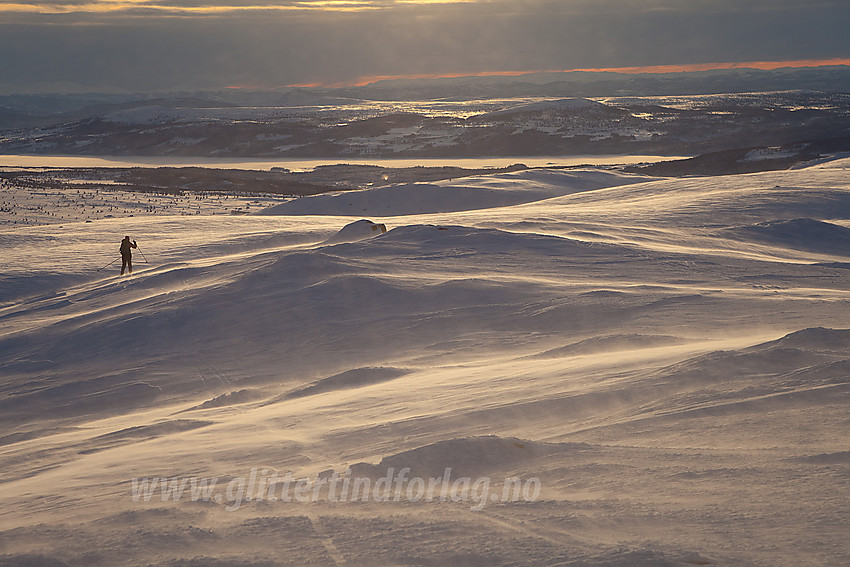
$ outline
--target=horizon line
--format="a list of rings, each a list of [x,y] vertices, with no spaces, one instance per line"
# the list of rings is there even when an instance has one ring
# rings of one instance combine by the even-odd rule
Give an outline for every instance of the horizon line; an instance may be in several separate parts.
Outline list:
[[[818,59],[783,61],[716,62],[712,63],[676,64],[617,67],[581,68],[554,70],[490,71],[463,73],[378,75],[366,76],[344,82],[318,82],[289,84],[277,88],[335,88],[364,86],[382,81],[429,79],[446,79],[470,77],[479,77],[520,76],[532,74],[543,74],[574,73],[578,72],[597,73],[648,74],[682,73],[740,69],[775,70],[785,68],[809,68],[831,66],[850,66],[850,58],[833,58],[831,59]],[[246,88],[259,88],[248,86],[228,86],[233,89]]]

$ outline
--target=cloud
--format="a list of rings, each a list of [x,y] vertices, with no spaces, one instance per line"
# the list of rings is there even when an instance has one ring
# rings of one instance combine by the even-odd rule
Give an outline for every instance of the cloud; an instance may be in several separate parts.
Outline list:
[[[824,0],[804,3],[787,0],[592,0],[393,1],[389,0],[302,1],[242,0],[124,0],[106,1],[60,0],[52,2],[31,1],[0,5],[0,62],[4,70],[1,80],[13,83],[75,82],[97,88],[111,87],[138,90],[220,87],[230,85],[278,86],[291,84],[355,82],[366,76],[407,76],[691,64],[719,62],[850,58],[850,35],[843,30],[850,17],[850,3]]]
[[[48,14],[114,14],[143,12],[149,16],[175,14],[197,15],[210,14],[221,14],[258,11],[298,12],[326,12],[341,11],[350,12],[381,10],[406,6],[475,3],[481,0],[297,0],[293,1],[279,0],[223,0],[216,2],[205,0],[65,0],[61,1],[45,0],[24,0],[0,4],[0,12]]]

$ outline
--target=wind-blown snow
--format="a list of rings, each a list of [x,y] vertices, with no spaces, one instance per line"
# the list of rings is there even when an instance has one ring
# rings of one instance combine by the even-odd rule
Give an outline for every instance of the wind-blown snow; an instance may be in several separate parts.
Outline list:
[[[843,243],[850,224],[850,185],[844,161],[808,169],[714,178],[654,179],[591,171],[542,171],[424,186],[409,185],[292,201],[272,215],[138,217],[0,229],[0,499],[0,565],[839,565],[847,558],[847,413],[850,390],[850,251]],[[330,500],[325,492],[316,502],[234,499],[225,486],[259,489],[273,473],[313,479],[347,478],[374,488],[389,469],[428,481],[450,470],[452,481],[468,476],[470,495],[490,487],[483,500]],[[182,498],[132,500],[133,487],[143,478],[219,479],[219,498],[193,502],[188,484]],[[115,267],[95,271],[115,258],[123,234],[136,239],[148,262],[137,253],[134,276],[120,278]],[[505,478],[540,484],[536,497],[511,501],[500,497]],[[355,197],[365,210],[347,212],[345,199]],[[392,213],[378,213],[383,199]]]
[[[466,178],[462,180],[384,186],[372,189],[321,194],[298,199],[266,208],[258,214],[285,215],[315,215],[388,216],[451,212],[508,206],[537,201],[584,191],[643,182],[653,178],[596,170],[573,170],[565,171],[536,169],[510,173]]]

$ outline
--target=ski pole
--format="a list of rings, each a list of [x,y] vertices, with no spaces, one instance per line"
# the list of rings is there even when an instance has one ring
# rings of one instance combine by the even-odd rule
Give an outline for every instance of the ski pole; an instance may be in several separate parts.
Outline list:
[[[108,264],[100,268],[96,269],[96,271],[100,271],[110,266],[122,258],[117,258]]]
[[[136,243],[136,248],[141,255],[146,264],[148,262],[144,254],[138,246]]]

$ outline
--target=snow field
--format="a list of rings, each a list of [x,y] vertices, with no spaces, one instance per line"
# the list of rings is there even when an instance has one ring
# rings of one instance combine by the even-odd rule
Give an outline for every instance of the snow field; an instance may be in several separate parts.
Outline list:
[[[842,245],[850,222],[850,183],[839,162],[802,170],[715,178],[613,180],[609,172],[554,171],[457,183],[457,203],[447,182],[435,203],[388,199],[396,216],[344,212],[337,198],[303,197],[300,214],[105,219],[90,222],[0,230],[5,253],[0,258],[0,423],[1,560],[8,564],[251,565],[836,565],[846,556],[848,370],[850,363],[848,249]],[[532,501],[489,501],[476,512],[468,501],[275,501],[258,497],[227,512],[228,499],[132,501],[132,478],[248,478],[252,470],[313,479],[334,473],[378,479],[391,467],[426,479],[446,472],[499,486],[505,478],[539,479],[541,491]],[[113,258],[123,234],[136,238],[148,259],[131,278],[95,270]],[[510,205],[482,197],[480,210],[469,209],[469,187],[533,195]],[[357,220],[365,216],[389,230],[380,234]],[[416,187],[398,186],[400,195],[414,194]],[[380,203],[364,192],[362,203]]]
[[[272,195],[246,195],[212,192],[200,195],[193,194],[143,193],[125,190],[116,185],[112,188],[99,187],[95,188],[87,187],[71,191],[29,186],[0,179],[0,226],[12,228],[20,226],[37,226],[47,224],[58,224],[137,216],[151,216],[237,214],[248,214],[261,208],[276,205],[286,201],[287,197]],[[92,181],[93,185],[106,184],[102,181]]]

